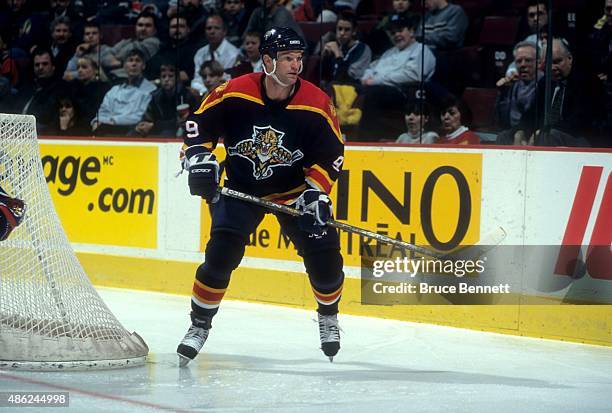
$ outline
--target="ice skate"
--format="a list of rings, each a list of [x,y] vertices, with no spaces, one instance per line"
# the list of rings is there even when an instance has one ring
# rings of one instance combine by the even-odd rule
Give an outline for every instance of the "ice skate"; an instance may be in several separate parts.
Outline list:
[[[211,327],[211,322],[209,318],[198,319],[192,315],[192,324],[189,328],[186,334],[178,346],[177,350],[177,354],[179,357],[179,366],[184,367],[192,360],[196,357],[206,341]]]
[[[333,362],[333,358],[338,352],[340,348],[340,331],[337,318],[337,314],[331,315],[324,315],[318,314],[319,331],[321,343],[321,348],[325,355],[329,357],[331,363]]]

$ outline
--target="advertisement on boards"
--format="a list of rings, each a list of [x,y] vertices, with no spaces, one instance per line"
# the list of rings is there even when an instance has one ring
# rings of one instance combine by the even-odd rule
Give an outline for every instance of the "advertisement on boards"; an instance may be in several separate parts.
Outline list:
[[[156,248],[157,242],[158,166],[158,148],[154,146],[96,145],[44,143],[40,144],[43,169],[56,209],[70,242],[147,248]]]

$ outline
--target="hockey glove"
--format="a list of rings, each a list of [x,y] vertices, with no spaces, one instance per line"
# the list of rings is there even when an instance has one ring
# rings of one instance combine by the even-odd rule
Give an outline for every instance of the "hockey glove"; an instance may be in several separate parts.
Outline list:
[[[5,240],[9,236],[13,229],[19,225],[22,221],[25,213],[25,205],[23,201],[15,198],[9,197],[0,187],[0,241]]]
[[[198,147],[191,147],[186,150],[185,156],[186,162],[185,166],[189,173],[188,178],[188,183],[191,195],[200,196],[210,204],[216,196],[219,182],[219,165],[214,154],[213,154],[199,145]]]
[[[322,234],[325,230],[326,224],[332,215],[332,210],[331,201],[327,194],[315,189],[306,189],[297,200],[296,208],[303,213],[298,218],[298,224],[301,230],[313,234]]]

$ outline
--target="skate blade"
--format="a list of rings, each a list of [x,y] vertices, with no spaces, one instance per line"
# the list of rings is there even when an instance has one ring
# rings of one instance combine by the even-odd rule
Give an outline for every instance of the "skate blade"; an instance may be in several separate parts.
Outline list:
[[[333,356],[328,356],[328,357],[330,361],[330,363],[333,363]]]
[[[179,358],[179,367],[186,367],[191,360],[191,359],[180,354],[177,354]]]

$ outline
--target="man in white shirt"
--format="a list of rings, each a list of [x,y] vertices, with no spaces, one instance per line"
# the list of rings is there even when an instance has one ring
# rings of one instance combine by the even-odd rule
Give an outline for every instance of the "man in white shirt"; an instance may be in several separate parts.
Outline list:
[[[151,94],[156,88],[153,84],[143,77],[145,66],[145,55],[140,49],[133,49],[128,53],[123,67],[128,77],[124,83],[112,87],[106,94],[98,111],[98,115],[91,121],[92,129],[98,135],[112,135],[119,136],[131,133],[144,114],[151,99]]]
[[[200,68],[203,63],[208,60],[217,61],[227,70],[232,68],[239,54],[239,49],[234,46],[225,38],[226,32],[226,28],[223,20],[220,15],[210,15],[206,21],[205,30],[208,44],[197,51],[194,58],[195,71],[191,86],[194,89],[201,95],[205,94],[207,91],[200,73]]]
[[[415,40],[415,29],[418,23],[418,18],[408,18],[402,15],[397,14],[390,17],[390,30],[393,36],[394,47],[388,50],[377,60],[371,63],[361,78],[362,87],[360,94],[363,98],[363,114],[360,124],[360,133],[364,139],[372,137],[368,131],[378,135],[385,134],[380,129],[380,117],[390,110],[401,109],[407,101],[405,90],[410,83],[430,80],[434,73],[436,64],[436,59],[431,50]],[[399,132],[393,131],[395,137]]]

